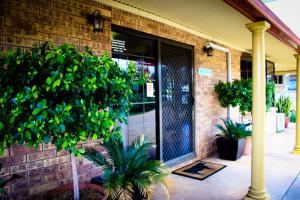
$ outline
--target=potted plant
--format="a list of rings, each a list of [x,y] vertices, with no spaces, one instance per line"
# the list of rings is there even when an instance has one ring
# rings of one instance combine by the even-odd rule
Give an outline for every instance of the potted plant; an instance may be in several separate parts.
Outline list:
[[[285,108],[284,110],[285,98],[282,96],[281,95],[276,103],[276,112],[277,110],[276,117],[276,131],[278,132],[282,132],[284,130],[285,126]]]
[[[290,110],[291,108],[292,103],[291,99],[287,96],[286,96],[283,101],[282,110],[284,112],[285,116],[285,128],[287,128],[289,123]]]
[[[242,79],[240,80],[235,80],[232,82],[225,82],[219,81],[215,87],[215,91],[218,95],[218,99],[221,107],[228,108],[229,106],[234,107],[239,107],[239,111],[241,115],[241,122],[244,123],[244,116],[248,113],[252,112],[252,79]],[[266,85],[266,111],[268,112],[274,103],[273,98],[275,90],[275,85],[273,81],[268,81]],[[246,142],[244,151],[243,155],[247,155],[251,153],[252,134],[249,134],[246,138]],[[251,121],[248,121],[246,126],[249,128],[251,123]]]
[[[100,152],[93,148],[87,148],[84,155],[87,159],[93,162],[98,166],[102,166],[104,170],[103,177],[103,184],[109,194],[110,199],[115,200],[123,199],[126,200],[141,200],[150,198],[150,187],[154,184],[161,183],[166,188],[165,178],[168,174],[164,169],[160,161],[156,160],[149,160],[149,149],[153,147],[154,145],[145,141],[143,134],[135,139],[128,149],[124,149],[123,143],[119,140],[110,140],[103,145],[105,150]]]
[[[245,139],[246,139],[244,150],[242,154],[243,155],[250,155],[252,150],[252,130],[251,132],[252,127],[251,122],[246,122],[248,123],[244,123],[244,124],[246,128],[247,131],[248,129],[247,135]]]
[[[73,177],[74,199],[79,200],[78,178],[76,166],[75,157],[83,154],[84,150],[77,144],[90,138],[94,140],[113,138],[121,138],[120,128],[116,127],[116,121],[124,121],[124,113],[129,111],[130,105],[131,89],[136,72],[135,66],[130,64],[127,71],[123,70],[110,58],[104,54],[100,57],[93,55],[90,50],[81,51],[73,46],[65,44],[55,48],[46,43],[41,46],[37,46],[25,52],[20,49],[14,52],[10,52],[4,55],[0,62],[0,154],[5,149],[17,143],[36,148],[42,143],[51,143],[55,145],[58,151],[65,149],[71,154],[72,173]]]
[[[105,200],[109,197],[107,193],[103,187],[95,184],[87,183],[80,183],[79,186],[80,200],[89,200],[94,199],[101,200]],[[68,184],[57,188],[52,189],[46,192],[45,196],[45,200],[66,200],[73,199],[73,186],[72,184]]]
[[[245,139],[247,136],[251,134],[251,131],[247,131],[246,128],[245,124],[237,123],[236,123],[229,119],[222,119],[224,126],[223,126],[219,124],[215,125],[222,133],[218,135],[217,142],[217,147],[219,154],[220,159],[232,160],[234,161],[240,158],[244,150],[246,140]]]

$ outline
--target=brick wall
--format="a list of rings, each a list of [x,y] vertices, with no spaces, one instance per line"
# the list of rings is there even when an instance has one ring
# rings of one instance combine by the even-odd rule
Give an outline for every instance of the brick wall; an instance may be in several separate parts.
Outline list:
[[[215,152],[214,138],[216,131],[214,124],[218,122],[220,117],[226,117],[226,110],[220,107],[214,91],[214,85],[220,80],[225,81],[227,76],[226,57],[225,53],[216,51],[213,57],[209,58],[203,54],[202,47],[208,41],[194,35],[147,18],[103,5],[96,2],[84,0],[0,0],[0,51],[20,47],[25,50],[33,45],[49,41],[56,45],[64,43],[71,43],[81,48],[85,46],[91,47],[94,52],[99,55],[104,51],[111,53],[111,24],[122,26],[165,38],[195,46],[194,58],[195,114],[196,151],[199,159]],[[5,152],[0,161],[3,165],[4,178],[12,174],[20,174],[23,178],[12,182],[6,188],[8,193],[6,197],[15,199],[30,198],[41,199],[43,192],[63,184],[71,183],[70,156],[65,152],[57,152],[53,145],[42,145],[36,150],[16,145]],[[106,16],[104,31],[100,33],[93,33],[91,25],[87,24],[85,14],[93,11],[97,8],[102,14]],[[80,176],[80,181],[89,181],[92,176],[100,173],[101,169],[82,159],[77,160]],[[240,78],[240,58],[241,52],[231,49],[232,57],[232,74],[235,79]],[[213,69],[213,77],[198,76],[196,69],[201,66]],[[95,145],[95,141],[81,145]]]

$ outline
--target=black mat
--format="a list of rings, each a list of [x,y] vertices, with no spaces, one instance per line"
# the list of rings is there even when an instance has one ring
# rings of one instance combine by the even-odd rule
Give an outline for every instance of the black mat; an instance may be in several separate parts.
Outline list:
[[[181,168],[172,172],[172,173],[188,177],[196,179],[203,180],[221,170],[226,167],[226,165],[222,165],[220,164],[202,161],[197,161],[187,166]]]

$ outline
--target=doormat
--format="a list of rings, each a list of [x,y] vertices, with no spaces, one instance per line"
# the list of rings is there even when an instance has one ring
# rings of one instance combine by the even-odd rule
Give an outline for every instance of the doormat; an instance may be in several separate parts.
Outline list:
[[[223,165],[209,162],[201,161],[197,161],[189,165],[174,171],[172,173],[196,179],[203,180],[221,170],[227,166],[225,165]]]

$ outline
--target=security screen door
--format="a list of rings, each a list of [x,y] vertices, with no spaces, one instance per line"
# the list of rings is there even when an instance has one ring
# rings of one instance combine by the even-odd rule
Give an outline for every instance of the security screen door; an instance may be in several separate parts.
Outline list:
[[[162,136],[162,157],[163,161],[168,161],[188,154],[193,152],[193,98],[192,85],[193,81],[192,76],[192,50],[172,45],[165,43],[161,43],[161,49],[160,47],[161,57],[161,112],[162,120],[161,118]]]

